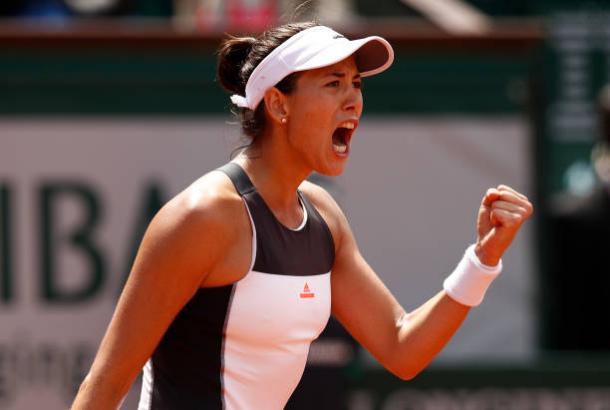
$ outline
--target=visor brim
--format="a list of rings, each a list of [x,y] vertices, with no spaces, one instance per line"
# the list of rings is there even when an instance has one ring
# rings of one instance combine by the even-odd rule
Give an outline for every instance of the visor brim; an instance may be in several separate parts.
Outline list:
[[[339,62],[353,55],[355,56],[356,64],[360,73],[363,77],[375,75],[385,71],[392,63],[394,59],[394,53],[390,44],[383,38],[376,36],[371,36],[366,38],[337,43],[331,45],[314,57],[309,60],[301,66],[297,67],[295,71],[301,71],[325,67]]]

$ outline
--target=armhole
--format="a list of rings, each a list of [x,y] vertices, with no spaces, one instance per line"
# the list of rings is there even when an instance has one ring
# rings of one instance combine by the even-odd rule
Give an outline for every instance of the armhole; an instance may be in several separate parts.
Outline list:
[[[257,239],[256,228],[250,211],[247,203],[244,197],[242,195],[242,200],[246,209],[249,219],[252,231],[252,237],[251,241],[252,245],[251,244],[252,249],[250,266],[248,270],[248,273],[252,271],[256,260],[257,250]]]

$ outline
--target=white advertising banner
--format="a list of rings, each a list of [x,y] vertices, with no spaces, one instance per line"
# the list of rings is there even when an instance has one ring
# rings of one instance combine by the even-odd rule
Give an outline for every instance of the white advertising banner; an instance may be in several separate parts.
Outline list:
[[[156,209],[201,175],[227,162],[232,149],[238,145],[239,128],[222,118],[183,119],[169,118],[84,118],[46,119],[0,119],[0,408],[9,410],[66,409],[89,366],[110,317],[143,230]],[[504,182],[531,195],[530,149],[524,120],[514,117],[489,118],[453,117],[365,118],[353,141],[350,162],[343,176],[332,179],[318,176],[311,178],[326,187],[344,208],[365,257],[404,306],[410,310],[437,292],[467,245],[475,239],[475,217],[484,190]],[[505,258],[505,270],[481,307],[474,309],[466,323],[439,358],[437,365],[486,360],[526,360],[534,353],[533,266],[530,223]],[[133,409],[138,395],[132,392],[122,407]],[[196,244],[205,252],[206,243]]]

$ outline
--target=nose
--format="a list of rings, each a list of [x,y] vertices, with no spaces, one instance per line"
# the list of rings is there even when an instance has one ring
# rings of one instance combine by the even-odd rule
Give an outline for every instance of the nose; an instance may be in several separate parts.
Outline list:
[[[362,108],[363,102],[361,90],[359,88],[351,87],[347,93],[343,107],[343,110],[350,112],[354,112],[358,115],[360,115]]]

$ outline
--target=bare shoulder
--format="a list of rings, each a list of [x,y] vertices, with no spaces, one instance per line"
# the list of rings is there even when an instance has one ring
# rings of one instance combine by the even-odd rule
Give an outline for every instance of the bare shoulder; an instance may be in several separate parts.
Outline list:
[[[306,180],[301,183],[299,188],[306,196],[316,207],[319,211],[321,209],[330,212],[340,212],[340,208],[332,196],[321,186]]]
[[[230,228],[234,220],[244,213],[243,201],[235,189],[229,178],[223,173],[217,171],[213,171],[204,175],[194,182],[170,201],[167,205],[170,209],[177,212],[177,215],[190,219],[194,222],[200,221],[221,228]]]
[[[223,269],[227,258],[234,250],[235,244],[241,244],[244,233],[249,230],[249,221],[242,201],[229,179],[222,173],[213,171],[198,179],[164,205],[154,218],[145,235],[140,252],[144,256],[149,255],[159,262],[157,255],[166,255],[175,264],[182,265],[182,272],[200,276],[203,281],[219,269]]]
[[[309,181],[304,181],[299,188],[310,202],[312,203],[325,220],[331,231],[338,245],[338,241],[344,236],[345,232],[349,229],[346,217],[340,207],[332,196],[322,187]]]
[[[230,180],[220,172],[212,171],[199,178],[165,204],[155,217],[154,223],[176,227],[190,226],[194,229],[199,228],[227,230],[231,229],[236,218],[243,213],[243,203],[239,195],[235,190]]]

